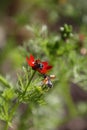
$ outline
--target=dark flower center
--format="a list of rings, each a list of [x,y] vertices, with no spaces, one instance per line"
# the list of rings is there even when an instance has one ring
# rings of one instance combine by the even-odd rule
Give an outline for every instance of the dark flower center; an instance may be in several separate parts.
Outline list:
[[[43,68],[43,64],[41,63],[39,63],[38,66],[39,69],[42,69]]]
[[[34,62],[36,63],[34,64],[33,69],[42,69],[43,68],[43,64],[41,63]]]

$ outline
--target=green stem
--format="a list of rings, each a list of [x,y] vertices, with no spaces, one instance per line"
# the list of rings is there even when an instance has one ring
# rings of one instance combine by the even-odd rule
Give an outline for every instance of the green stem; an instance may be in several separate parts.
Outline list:
[[[24,96],[32,80],[36,72],[37,71],[34,71],[28,83],[22,96]]]
[[[18,100],[17,102],[13,107],[12,111],[10,112],[10,116],[9,120],[11,121],[14,113],[20,104],[20,102]]]
[[[7,121],[4,129],[4,130],[8,130],[9,126]]]

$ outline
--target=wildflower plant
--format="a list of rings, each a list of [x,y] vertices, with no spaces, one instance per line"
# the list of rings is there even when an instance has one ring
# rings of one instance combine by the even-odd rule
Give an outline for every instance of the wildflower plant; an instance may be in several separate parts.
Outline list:
[[[34,38],[31,39],[18,48],[16,52],[14,48],[14,53],[16,54],[15,58],[15,62],[17,62],[16,56],[21,54],[21,59],[22,65],[23,67],[19,70],[17,72],[17,83],[12,83],[7,80],[1,76],[0,77],[0,106],[1,104],[0,111],[0,119],[4,121],[6,125],[4,129],[4,130],[8,130],[9,126],[13,126],[13,122],[16,117],[15,115],[17,115],[17,129],[20,130],[25,130],[32,129],[39,130],[50,129],[54,129],[54,127],[61,124],[61,122],[68,120],[73,117],[76,117],[80,111],[81,110],[76,110],[76,108],[71,98],[70,91],[69,81],[76,82],[74,83],[79,83],[85,86],[87,83],[87,68],[86,70],[87,62],[87,55],[81,55],[79,49],[79,45],[78,43],[79,41],[75,34],[70,40],[70,36],[72,32],[71,27],[72,26],[64,25],[61,31],[61,35],[56,34],[56,35],[45,32],[35,28],[35,30],[32,28],[34,34]],[[64,112],[64,106],[66,105],[69,111],[68,113],[69,113],[67,117],[63,116]],[[56,74],[56,81],[54,84],[53,81]],[[11,53],[8,55],[12,54],[11,56],[13,59],[14,55],[15,54]],[[84,79],[86,81],[80,81]],[[82,46],[84,47],[85,42]],[[48,64],[50,62],[52,65]],[[22,113],[19,111],[21,109]],[[42,127],[42,123],[43,125],[44,123],[43,128]],[[42,104],[47,104],[48,105],[44,105]],[[38,56],[39,58],[35,57]],[[51,87],[56,86],[53,88]],[[61,36],[64,35],[64,37]],[[49,100],[46,99],[48,98]],[[23,105],[22,107],[20,106]]]
[[[0,92],[1,93],[0,98],[0,105],[1,103],[0,112],[0,119],[6,122],[5,130],[8,130],[9,126],[13,125],[11,124],[14,116],[18,108],[22,103],[27,104],[31,106],[36,106],[45,103],[44,98],[45,95],[48,90],[53,86],[51,82],[51,79],[46,79],[48,76],[47,75],[48,70],[49,70],[53,67],[50,65],[48,65],[48,62],[37,60],[34,59],[33,55],[30,55],[30,58],[26,57],[26,64],[23,68],[23,71],[20,71],[20,75],[19,73],[17,74],[18,80],[17,87],[13,86],[15,85],[10,85],[1,75],[0,77],[0,81],[2,88]],[[3,89],[3,84],[6,87],[4,88]],[[46,80],[46,82],[45,83],[45,78]],[[29,111],[32,111],[32,107],[31,110]]]

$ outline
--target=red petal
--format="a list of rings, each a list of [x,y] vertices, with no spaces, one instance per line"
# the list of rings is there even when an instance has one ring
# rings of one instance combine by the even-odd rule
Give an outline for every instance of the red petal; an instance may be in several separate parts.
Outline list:
[[[39,71],[43,74],[44,74],[48,72],[52,67],[53,66],[48,66],[46,67],[45,67],[41,70]]]
[[[38,73],[39,72],[43,74],[47,73],[49,69],[50,70],[52,67],[53,66],[48,66],[48,62],[40,62],[43,64],[43,68],[42,69],[38,69]]]
[[[54,66],[47,66],[46,69],[48,70],[52,68]]]
[[[48,62],[42,62],[43,66],[46,67],[48,66]]]
[[[40,70],[37,71],[43,74],[47,73],[47,70],[45,69],[42,69]]]
[[[31,54],[29,59],[27,56],[26,59],[28,63],[30,67],[31,65],[31,67],[34,66],[34,58]]]
[[[34,62],[34,56],[32,55],[30,55],[30,61],[33,62]]]

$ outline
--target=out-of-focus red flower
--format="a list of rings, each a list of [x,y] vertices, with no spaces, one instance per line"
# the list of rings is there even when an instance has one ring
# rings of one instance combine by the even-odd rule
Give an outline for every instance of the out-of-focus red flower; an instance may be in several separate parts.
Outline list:
[[[37,71],[42,74],[44,74],[48,72],[52,67],[51,65],[48,65],[48,62],[43,62],[39,60],[35,60],[33,55],[30,55],[29,59],[27,56],[26,58],[28,65],[32,67],[32,69],[36,70]]]
[[[79,39],[80,41],[84,41],[85,37],[85,35],[83,34],[79,34]]]

